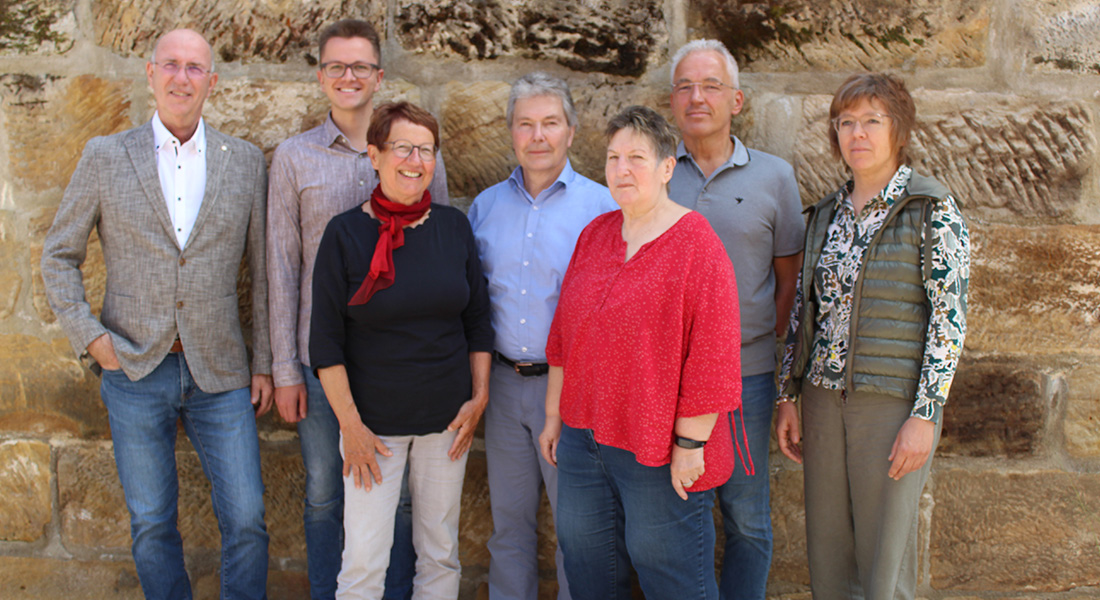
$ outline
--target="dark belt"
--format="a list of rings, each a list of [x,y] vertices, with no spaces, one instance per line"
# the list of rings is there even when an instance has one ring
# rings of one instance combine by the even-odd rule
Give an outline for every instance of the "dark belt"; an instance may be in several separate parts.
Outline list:
[[[514,369],[517,374],[526,377],[540,376],[548,373],[549,367],[547,363],[518,362],[510,359],[494,350],[493,355],[498,361]]]
[[[183,351],[182,341],[177,337],[174,342],[170,349],[170,353],[179,353]]]

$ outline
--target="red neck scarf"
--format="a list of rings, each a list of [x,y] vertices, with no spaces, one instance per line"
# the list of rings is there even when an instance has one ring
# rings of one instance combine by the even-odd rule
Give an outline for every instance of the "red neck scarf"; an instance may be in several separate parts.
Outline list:
[[[400,204],[387,199],[379,184],[372,193],[370,203],[374,216],[382,222],[379,228],[379,238],[372,257],[369,274],[348,304],[352,306],[364,304],[378,291],[389,287],[394,283],[395,271],[392,254],[394,250],[404,245],[405,240],[404,227],[421,219],[430,208],[431,198],[430,192],[425,191],[421,200],[411,205]]]

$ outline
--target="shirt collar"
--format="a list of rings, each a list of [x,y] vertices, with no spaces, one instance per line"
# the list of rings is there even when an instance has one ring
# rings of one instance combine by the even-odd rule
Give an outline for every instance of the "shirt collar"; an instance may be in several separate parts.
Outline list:
[[[202,153],[205,151],[205,124],[201,116],[195,133],[186,143],[180,144],[178,138],[167,129],[160,119],[159,111],[154,113],[151,123],[153,128],[154,138],[154,148],[156,152],[160,151],[164,145],[169,144],[174,140],[179,145],[181,150],[193,147],[195,152]]]
[[[567,158],[565,165],[559,175],[555,180],[547,189],[552,189],[560,183],[562,187],[566,187],[574,181],[576,177],[576,173],[571,166],[571,161]],[[522,191],[522,195],[530,201],[534,201],[527,192],[524,182],[522,167],[516,167],[510,175],[508,179],[516,189]]]
[[[346,137],[335,124],[330,111],[322,126],[324,134],[324,139],[328,142],[328,146],[331,147],[337,144],[350,148],[351,146]]]
[[[740,167],[749,163],[750,157],[746,146],[735,136],[731,135],[730,138],[734,145],[734,149],[731,155],[719,168],[715,170],[716,173],[730,167]],[[694,158],[687,150],[683,141],[681,140],[678,145],[676,155],[678,161],[683,158],[688,157],[694,162]]]
[[[902,164],[897,170],[885,188],[868,202],[868,207],[874,207],[883,203],[888,207],[892,207],[901,196],[908,184],[912,174],[912,169],[908,165]],[[838,208],[850,204],[850,195],[855,183],[850,179],[842,188],[835,201]]]

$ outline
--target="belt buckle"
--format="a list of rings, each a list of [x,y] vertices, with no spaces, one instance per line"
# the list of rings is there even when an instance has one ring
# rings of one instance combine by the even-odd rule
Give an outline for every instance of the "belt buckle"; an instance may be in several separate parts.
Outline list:
[[[534,366],[534,363],[530,362],[514,362],[514,369],[517,374],[524,375],[522,369],[528,368]]]

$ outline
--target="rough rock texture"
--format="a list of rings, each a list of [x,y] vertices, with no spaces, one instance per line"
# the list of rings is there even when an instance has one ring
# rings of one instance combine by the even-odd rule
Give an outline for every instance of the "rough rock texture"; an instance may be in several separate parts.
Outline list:
[[[689,23],[698,33],[692,37],[716,38],[724,42],[739,61],[752,71],[850,70],[877,70],[893,68],[964,67],[980,66],[986,62],[985,50],[990,20],[990,0],[966,0],[946,4],[932,0],[831,0],[810,3],[791,0],[766,0],[758,3],[721,0],[689,0],[690,12]]]
[[[601,184],[606,182],[604,166],[606,157],[607,140],[604,132],[609,121],[626,107],[637,104],[652,107],[672,123],[672,116],[669,106],[669,94],[667,85],[653,87],[607,82],[591,86],[574,86],[573,93],[580,124],[574,142],[572,152],[574,169]]]
[[[0,430],[38,434],[68,434],[91,438],[104,436],[108,428],[105,410],[98,397],[98,380],[79,364],[67,341],[61,337],[50,342],[32,336],[20,334],[0,335]]]
[[[809,574],[806,562],[806,541],[803,474],[801,468],[789,470],[778,470],[771,477],[771,506],[773,533],[773,556],[769,580],[800,584],[804,586],[809,584]],[[783,461],[790,464],[789,459],[778,454],[773,454],[771,458],[772,462]]]
[[[952,191],[966,215],[1006,220],[1045,221],[1068,219],[1082,200],[1082,182],[1096,160],[1095,118],[1088,107],[1079,103],[1049,103],[1034,105],[991,94],[928,92],[916,90],[918,125],[909,146],[910,162],[919,172],[936,177]],[[831,96],[808,96],[803,109],[808,124],[802,129],[796,149],[795,162],[804,202],[811,203],[834,191],[848,178],[842,162],[832,158],[828,135],[828,111]]]
[[[215,51],[216,60],[226,62],[254,59],[282,62],[299,59],[315,64],[317,35],[325,25],[342,18],[364,18],[380,28],[384,20],[385,1],[381,0],[354,2],[350,0],[280,0],[269,2],[254,2],[250,0],[203,0],[163,2],[159,0],[99,0],[92,5],[96,43],[124,56],[148,57],[158,36],[172,28],[187,27],[203,32]]]
[[[71,49],[76,25],[74,11],[75,0],[11,0],[0,4],[0,55],[19,54],[46,54],[64,52]]]
[[[414,52],[473,59],[493,59],[508,56],[539,60],[551,60],[576,71],[636,76],[662,58],[662,49],[668,38],[662,2],[621,0],[553,0],[535,5],[517,0],[445,0],[441,2],[424,2],[420,0],[398,0],[394,21],[397,34],[402,46]]]
[[[445,86],[447,102],[443,107],[440,125],[441,149],[448,172],[448,185],[451,196],[472,198],[485,189],[504,179],[517,164],[511,149],[511,139],[506,125],[505,110],[510,89],[510,84],[494,81],[482,81],[470,84],[451,82]]]
[[[66,185],[81,155],[85,143],[93,136],[110,134],[128,129],[131,125],[129,117],[131,82],[102,79],[92,75],[82,75],[70,79],[48,74],[41,75],[9,73],[0,75],[0,109],[4,114],[10,145],[11,174],[20,185],[35,191],[60,188]]]
[[[1019,457],[1037,453],[1041,448],[1041,437],[1048,414],[1054,406],[1043,390],[1043,376],[1034,365],[1022,360],[1000,359],[975,359],[965,353],[955,378],[944,414],[941,441],[937,451],[937,456],[998,456]]]
[[[144,597],[132,561],[78,560],[68,560],[38,557],[34,558],[10,556],[0,556],[0,586],[6,598],[50,600],[62,598],[110,598],[116,600],[140,600]]]
[[[1031,228],[981,224],[972,221],[970,225],[973,248],[966,346],[970,351],[1043,354],[1063,352],[1085,352],[1095,355],[1100,349],[1100,312],[1100,225],[1040,227]]]
[[[1094,74],[1100,74],[1100,38],[1096,35],[1100,28],[1100,6],[1088,0],[1058,0],[1043,2],[1028,3],[1025,13],[1037,22],[1030,30],[1033,45],[1029,50],[1028,55],[1031,62],[1043,71],[1057,71]]]
[[[16,227],[13,216],[9,212],[0,213],[0,322],[11,316],[15,309],[16,303],[25,286],[22,276],[17,266],[21,261],[25,246],[16,241]]]
[[[305,474],[299,444],[261,444],[261,466],[265,489],[264,497],[265,519],[270,536],[269,553],[273,560],[287,558],[304,559],[306,555],[303,519],[302,521],[305,483]]]
[[[58,496],[62,544],[71,552],[85,554],[106,551],[125,555],[129,550],[131,542],[128,513],[110,445],[69,446],[60,448],[57,465]]]
[[[9,441],[0,443],[0,529],[0,540],[11,541],[33,541],[42,537],[46,526],[51,519],[50,470],[50,449],[47,443],[33,441]]]
[[[1100,372],[1095,361],[1090,361],[1067,374],[1068,384],[1068,394],[1064,427],[1064,435],[1067,451],[1073,456],[1085,458],[1100,459]]]
[[[1011,473],[981,472],[954,469],[935,475],[935,505],[930,548],[932,556],[931,570],[933,587],[942,590],[1054,591],[1100,585],[1100,475],[1041,471]]]

